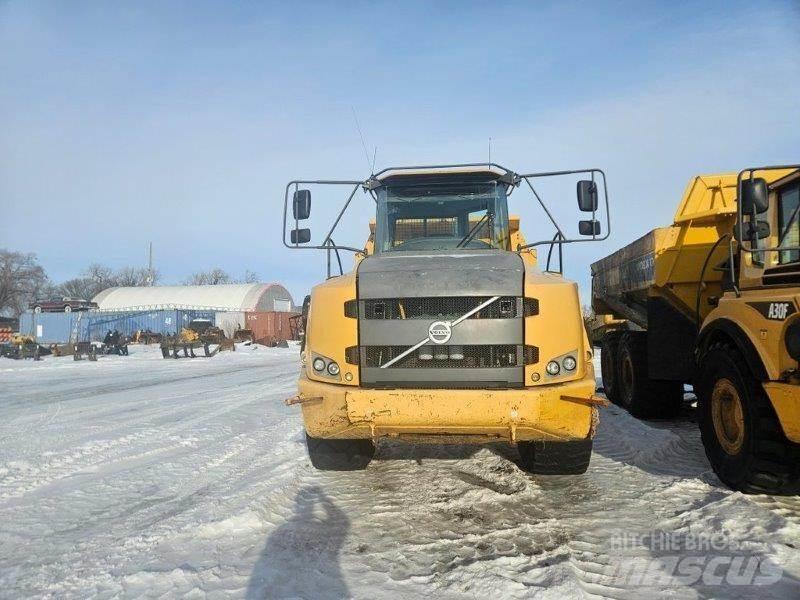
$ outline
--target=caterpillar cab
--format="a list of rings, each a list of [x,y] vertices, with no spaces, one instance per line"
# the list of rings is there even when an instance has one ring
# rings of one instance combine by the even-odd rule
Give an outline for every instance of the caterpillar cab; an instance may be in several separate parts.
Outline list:
[[[591,347],[584,329],[577,285],[563,277],[560,260],[564,244],[606,239],[609,225],[605,175],[597,169],[521,175],[495,164],[464,165],[386,169],[364,181],[292,181],[287,185],[284,201],[284,244],[291,249],[317,249],[328,253],[328,278],[314,287],[303,306],[304,336],[298,394],[286,402],[301,405],[311,463],[318,469],[347,470],[366,468],[375,451],[375,443],[382,438],[434,443],[507,441],[517,445],[523,469],[539,473],[582,473],[588,467],[598,415]],[[578,209],[588,215],[578,226],[579,236],[570,237],[558,225],[533,184],[543,179],[560,178],[577,185]],[[310,228],[301,226],[311,212],[311,189],[317,186],[340,186],[347,190],[346,201],[322,242],[312,245]],[[554,232],[542,242],[527,243],[521,232],[519,218],[509,215],[508,197],[520,187],[530,201],[539,203]],[[374,215],[364,247],[336,246],[331,236],[359,192]],[[355,253],[354,269],[344,273],[340,255],[346,250]],[[547,264],[541,269],[536,251],[547,248]],[[600,215],[605,215],[605,231],[601,233]],[[338,261],[339,274],[330,273]]]
[[[695,176],[689,183],[671,226],[659,228],[592,265],[592,302],[596,313],[607,316],[599,334],[602,344],[601,364],[604,389],[609,398],[639,417],[674,417],[681,408],[684,384],[692,384],[697,396],[702,440],[711,465],[724,484],[747,493],[798,494],[800,483],[800,164],[745,169],[739,173]]]

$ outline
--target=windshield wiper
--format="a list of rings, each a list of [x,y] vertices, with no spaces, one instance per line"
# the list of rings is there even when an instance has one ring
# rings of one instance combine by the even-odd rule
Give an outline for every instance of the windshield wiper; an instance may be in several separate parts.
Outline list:
[[[463,238],[457,243],[456,248],[462,247],[472,241],[480,227],[487,218],[488,220],[489,212],[485,213]]]

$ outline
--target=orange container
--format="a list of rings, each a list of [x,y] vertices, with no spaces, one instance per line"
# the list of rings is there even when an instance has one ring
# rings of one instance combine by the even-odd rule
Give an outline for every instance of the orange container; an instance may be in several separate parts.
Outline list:
[[[273,345],[281,341],[294,339],[292,329],[290,325],[290,318],[296,314],[290,312],[261,311],[257,312],[245,312],[245,323],[247,328],[253,331],[256,342],[267,345]]]

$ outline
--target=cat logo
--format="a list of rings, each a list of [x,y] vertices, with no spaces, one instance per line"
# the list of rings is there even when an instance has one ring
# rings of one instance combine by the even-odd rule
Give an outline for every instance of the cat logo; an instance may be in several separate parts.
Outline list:
[[[782,302],[752,302],[747,304],[763,315],[766,319],[776,321],[783,321],[790,316],[794,314],[796,310],[793,303],[788,301]]]

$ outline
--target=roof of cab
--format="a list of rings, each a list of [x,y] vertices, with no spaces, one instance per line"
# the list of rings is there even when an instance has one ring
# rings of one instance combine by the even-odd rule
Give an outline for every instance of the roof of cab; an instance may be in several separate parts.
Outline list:
[[[387,168],[370,177],[368,183],[370,188],[378,187],[388,180],[400,177],[417,177],[466,174],[473,175],[485,174],[498,178],[507,178],[512,181],[516,176],[511,170],[494,163],[476,163],[473,164],[396,167]]]

